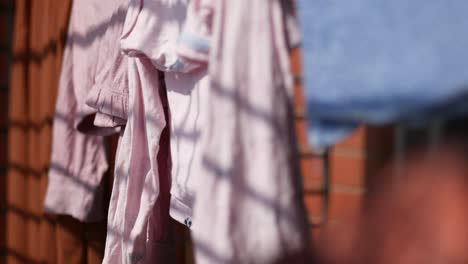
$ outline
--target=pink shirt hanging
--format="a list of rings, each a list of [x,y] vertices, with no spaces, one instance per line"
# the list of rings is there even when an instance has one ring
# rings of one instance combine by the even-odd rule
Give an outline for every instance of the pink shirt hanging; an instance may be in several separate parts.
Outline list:
[[[291,257],[302,256],[308,249],[308,229],[306,213],[302,200],[302,188],[300,180],[298,155],[293,120],[292,76],[289,62],[287,26],[291,10],[285,9],[289,1],[217,0],[214,4],[209,62],[210,86],[208,96],[208,110],[201,145],[203,153],[204,167],[203,179],[196,190],[196,199],[193,218],[195,225],[193,232],[196,262],[200,264],[231,263],[291,263]]]
[[[126,58],[120,55],[118,43],[126,12],[126,0],[84,0],[73,2],[66,46],[64,53],[53,131],[52,161],[49,173],[49,182],[45,202],[45,210],[50,213],[70,215],[82,221],[98,221],[104,219],[106,215],[105,204],[101,183],[103,175],[108,168],[105,145],[103,136],[119,132],[119,128],[114,125],[99,127],[92,124],[97,110],[86,105],[85,100],[91,90],[105,90],[111,87],[117,91],[122,91],[119,95],[113,96],[111,101],[115,102],[111,108],[117,110],[98,115],[106,124],[113,123],[116,119],[112,113],[119,112],[118,118],[125,118],[126,100],[125,90],[127,86],[126,73]]]

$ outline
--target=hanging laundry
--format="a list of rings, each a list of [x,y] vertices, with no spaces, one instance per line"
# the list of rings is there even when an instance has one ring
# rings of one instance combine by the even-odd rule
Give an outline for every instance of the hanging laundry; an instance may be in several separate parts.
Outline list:
[[[99,46],[99,51],[96,58],[96,71],[92,88],[88,93],[86,99],[87,106],[92,107],[97,112],[94,121],[94,126],[99,127],[118,127],[126,124],[128,112],[128,99],[127,56],[121,53],[119,41],[122,33],[125,18],[128,7],[128,0],[119,0],[119,4],[108,21],[106,29],[100,37]],[[118,4],[113,1],[112,5]]]
[[[187,18],[183,29],[178,41],[178,54],[184,58],[190,61],[198,62],[202,64],[207,64],[209,59],[209,53],[211,42],[212,28],[212,24],[214,8],[214,0],[192,0],[189,5],[187,11]]]
[[[115,264],[124,263],[174,263],[174,243],[169,211],[170,189],[169,174],[169,159],[164,161],[163,157],[169,157],[168,149],[164,152],[164,143],[169,148],[167,136],[165,143],[163,139],[163,131],[167,123],[164,109],[168,107],[161,84],[161,75],[146,57],[129,57],[128,62],[129,98],[129,109],[127,125],[121,136],[117,153],[114,183],[109,209],[108,224],[108,232],[103,263]]]
[[[347,2],[337,0],[327,1],[299,0],[299,9],[304,39],[305,82],[307,90],[308,114],[310,118],[310,138],[313,144],[318,147],[330,146],[349,135],[360,122],[379,125],[397,122],[424,122],[433,117],[439,118],[468,113],[468,108],[465,103],[468,97],[468,57],[465,50],[468,45],[468,38],[465,33],[468,26],[468,2],[461,0],[450,1],[430,0],[402,1],[366,0]]]
[[[180,60],[176,52],[177,39],[185,17],[187,1],[163,1],[157,0],[149,1],[131,0],[120,42],[123,51],[129,58],[128,74],[129,80],[129,110],[127,124],[120,141],[116,164],[116,173],[110,205],[108,222],[109,224],[104,263],[172,263],[174,259],[174,243],[171,231],[171,220],[169,214],[169,199],[177,200],[174,195],[170,196],[169,188],[177,186],[176,181],[170,178],[170,170],[161,170],[161,165],[156,158],[160,155],[163,131],[172,121],[167,120],[171,106],[165,101],[166,91],[161,88],[166,85],[168,90],[178,88],[187,93],[200,76],[191,74],[190,79],[183,76],[165,74],[165,78],[158,78],[159,70],[184,72],[199,67]],[[186,219],[185,214],[179,221],[182,222]]]
[[[171,208],[170,213],[173,218],[179,222],[185,224],[191,228],[193,224],[187,224],[186,221],[190,221],[193,217],[192,212],[195,199],[195,190],[203,179],[203,171],[201,170],[202,160],[202,155],[200,144],[206,125],[205,119],[207,108],[207,97],[209,80],[205,68],[191,74],[182,76],[176,74],[166,73],[166,82],[168,93],[167,93],[170,110],[171,144],[172,171],[171,200]],[[195,228],[197,223],[193,223]]]
[[[195,176],[200,173],[201,155],[199,145],[201,130],[204,125],[203,117],[205,94],[208,78],[206,74],[206,65],[193,61],[186,60],[177,54],[177,43],[186,17],[188,1],[143,1],[134,0],[130,4],[124,32],[121,41],[122,50],[131,57],[146,57],[151,60],[153,67],[165,72],[165,83],[167,87],[168,100],[170,112],[171,144],[172,169],[171,176],[171,208],[170,213],[173,218],[181,223],[191,222],[194,193],[196,182]],[[156,107],[148,107],[146,116],[154,116],[158,114]],[[149,83],[142,89],[156,89]],[[151,122],[144,119],[139,122]],[[143,211],[137,213],[145,215]],[[138,192],[131,195],[140,195]]]
[[[98,0],[73,1],[66,47],[64,53],[53,131],[52,159],[49,174],[49,180],[45,203],[45,210],[50,213],[70,215],[82,221],[98,221],[106,218],[106,209],[101,182],[103,175],[109,167],[106,155],[106,148],[103,136],[119,132],[120,128],[115,126],[105,127],[99,127],[92,125],[97,110],[86,105],[85,101],[90,91],[95,89],[103,90],[111,87],[118,91],[125,91],[127,86],[126,75],[127,64],[124,58],[118,56],[119,45],[118,41],[123,25],[126,12],[126,1]],[[119,107],[125,110],[125,92],[112,98],[119,102]],[[106,123],[114,121],[113,112],[104,112],[103,119],[107,119]],[[125,118],[123,114],[118,118]]]
[[[185,20],[187,10],[188,0],[153,0],[149,1],[135,0],[130,0],[129,11],[121,41],[121,47],[124,52],[132,56],[139,55],[145,56],[151,59],[155,67],[162,71],[185,72],[197,67],[192,65],[181,60],[176,51],[177,47],[177,40]]]
[[[205,25],[203,18],[198,12],[205,12],[208,19],[211,9],[210,4],[211,0],[206,0],[202,2],[191,0],[186,10],[187,14],[186,19],[176,42],[177,59],[189,65],[183,72],[166,72],[166,83],[168,90],[168,100],[170,108],[172,175],[171,198],[171,208],[170,213],[173,218],[191,228],[196,228],[196,224],[193,220],[193,207],[196,199],[195,194],[198,185],[203,183],[202,159],[201,142],[206,124],[206,117],[208,101],[209,81],[207,74],[207,53],[209,49],[209,30]],[[205,33],[197,43],[199,48],[185,57],[180,53],[180,49],[187,40],[188,33],[191,28],[201,30]],[[197,36],[194,30],[191,41]]]
[[[295,256],[300,259],[308,248],[308,236],[306,214],[303,206],[297,152],[292,113],[292,77],[289,59],[287,39],[293,36],[285,31],[295,19],[292,15],[289,1],[278,1],[222,0],[213,2],[211,47],[209,53],[209,66],[210,86],[207,100],[208,108],[202,140],[203,162],[202,184],[198,185],[193,217],[194,223],[193,234],[196,262],[200,264],[213,263],[296,263],[292,260]]]

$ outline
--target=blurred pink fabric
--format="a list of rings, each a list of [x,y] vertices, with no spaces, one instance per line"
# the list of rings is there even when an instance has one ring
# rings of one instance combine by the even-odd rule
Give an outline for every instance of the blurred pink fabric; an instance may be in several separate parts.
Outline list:
[[[289,1],[214,0],[211,43],[209,55],[209,65],[210,85],[207,99],[208,105],[201,146],[204,155],[203,178],[197,188],[193,219],[194,223],[193,236],[197,264],[218,263],[304,263],[308,262],[302,257],[308,249],[308,227],[306,213],[302,200],[302,189],[293,119],[293,99],[291,66],[289,62],[289,36],[286,31],[292,10],[287,8]]]
[[[179,38],[177,50],[180,56],[190,61],[197,61],[203,64],[207,64],[209,59],[209,52],[211,47],[212,24],[215,0],[192,0],[188,6],[186,20],[181,34]]]
[[[49,183],[45,201],[45,210],[50,213],[70,215],[82,221],[98,221],[106,218],[105,202],[103,198],[103,191],[100,187],[103,175],[108,168],[105,146],[103,136],[119,132],[119,128],[114,126],[104,127],[93,126],[94,114],[104,108],[94,109],[84,103],[91,90],[102,91],[110,91],[110,88],[120,92],[110,99],[102,100],[102,93],[98,93],[100,98],[95,102],[111,101],[110,108],[115,109],[110,112],[103,111],[106,115],[100,117],[108,123],[115,122],[116,118],[125,118],[126,106],[126,97],[125,90],[127,86],[126,73],[126,58],[120,55],[118,40],[121,34],[127,7],[127,0],[85,0],[73,2],[67,40],[62,67],[53,131],[52,159],[49,174]]]

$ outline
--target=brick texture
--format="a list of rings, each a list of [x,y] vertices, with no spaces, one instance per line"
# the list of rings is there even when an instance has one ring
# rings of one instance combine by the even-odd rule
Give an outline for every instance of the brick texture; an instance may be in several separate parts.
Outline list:
[[[4,90],[7,84],[8,80],[8,72],[9,56],[7,52],[0,49],[0,90]],[[0,36],[0,40],[4,40],[3,37]],[[0,16],[1,18],[1,14],[0,12]],[[0,27],[1,29],[1,25]]]
[[[6,219],[5,217],[6,187],[6,180],[5,171],[7,160],[6,152],[7,150],[7,134],[6,132],[8,108],[8,88],[9,70],[11,54],[11,42],[12,38],[11,33],[12,29],[13,0],[0,0],[0,263],[5,263],[5,257]]]
[[[393,140],[392,129],[388,127],[375,128],[371,127],[360,127],[351,137],[335,146],[329,151],[328,160],[325,155],[318,154],[308,145],[307,132],[307,120],[305,114],[305,101],[303,88],[301,82],[302,70],[300,57],[301,53],[300,49],[295,49],[291,55],[292,68],[295,76],[295,103],[297,136],[301,151],[301,172],[303,177],[304,193],[304,201],[307,209],[311,227],[311,234],[313,239],[318,239],[322,225],[346,224],[346,219],[357,215],[365,204],[366,194],[378,179],[375,175],[389,158],[392,152]],[[325,177],[326,167],[329,173],[328,186]]]

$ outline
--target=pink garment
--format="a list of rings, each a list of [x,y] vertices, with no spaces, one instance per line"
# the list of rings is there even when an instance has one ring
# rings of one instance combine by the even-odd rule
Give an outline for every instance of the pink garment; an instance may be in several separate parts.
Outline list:
[[[195,191],[203,176],[202,166],[202,154],[200,146],[202,135],[206,126],[205,118],[208,104],[207,100],[209,80],[205,69],[200,69],[199,71],[185,74],[177,79],[175,74],[166,73],[166,82],[168,89],[168,98],[170,109],[171,146],[172,170],[171,201],[170,215],[179,222],[191,227],[197,225],[192,220],[192,212],[195,199]]]
[[[308,232],[306,215],[302,200],[302,191],[299,172],[299,164],[293,120],[292,78],[288,54],[285,17],[290,15],[284,7],[288,0],[259,1],[242,0],[219,0],[214,3],[213,30],[209,64],[210,84],[208,98],[207,125],[203,131],[202,146],[204,157],[204,170],[202,184],[197,186],[193,220],[196,226],[193,230],[196,262],[200,264],[217,263],[292,263],[287,259],[294,255],[302,255],[308,248]]]
[[[112,15],[108,23],[109,23],[99,43],[99,50],[96,60],[96,73],[94,77],[94,83],[86,98],[86,104],[94,109],[97,113],[93,124],[98,127],[116,127],[125,125],[128,113],[128,95],[127,62],[128,58],[121,51],[119,42],[122,32],[127,9],[128,0],[120,0],[116,2],[112,1],[113,5],[121,3],[118,9]]]
[[[129,91],[128,120],[120,141],[116,161],[115,179],[110,204],[108,220],[108,232],[103,263],[115,264],[122,263],[173,263],[174,259],[171,222],[169,214],[170,189],[169,172],[170,165],[168,159],[166,164],[159,164],[157,157],[161,155],[170,156],[168,151],[161,153],[163,144],[161,138],[168,122],[165,118],[168,114],[166,92],[161,85],[163,82],[162,75],[146,56],[145,52],[160,52],[156,50],[146,50],[149,43],[157,43],[161,45],[159,38],[166,39],[169,31],[157,23],[159,18],[155,15],[168,10],[158,9],[157,1],[130,0],[129,6],[120,42],[122,49],[128,56],[128,81]],[[164,30],[160,34],[152,31],[156,26]],[[172,58],[161,59],[167,62]],[[163,165],[167,170],[161,170]],[[170,26],[177,26],[176,22]]]
[[[183,61],[191,63],[193,70],[185,73],[166,73],[166,81],[168,88],[168,98],[171,111],[171,155],[173,163],[172,173],[171,204],[171,216],[176,220],[192,228],[196,228],[196,224],[192,219],[197,185],[203,184],[203,177],[202,162],[203,154],[200,145],[204,130],[207,125],[206,121],[210,80],[207,74],[207,67],[211,29],[212,0],[190,1],[187,10],[187,17],[177,42],[178,57]],[[197,65],[199,69],[194,69]]]
[[[130,0],[129,11],[125,25],[124,33],[121,42],[121,46],[122,50],[129,54],[142,54],[151,59],[153,63],[159,70],[169,72],[187,72],[194,68],[189,65],[181,61],[176,51],[178,38],[185,19],[188,0]]]
[[[123,37],[121,41],[122,49],[127,53],[133,56],[147,56],[156,68],[165,72],[165,81],[167,88],[170,113],[172,170],[171,185],[171,207],[170,214],[176,220],[190,226],[191,221],[196,179],[200,173],[201,153],[198,147],[201,129],[204,125],[204,114],[201,114],[205,106],[206,88],[208,81],[206,74],[206,68],[199,63],[186,60],[177,54],[177,42],[186,18],[188,1],[172,0],[132,0],[130,5]],[[149,111],[148,116],[155,115]]]
[[[192,0],[188,6],[186,22],[178,42],[178,54],[187,60],[192,61],[197,61],[203,64],[207,64],[209,59],[209,52],[211,43],[212,23],[214,8],[214,0]]]
[[[124,263],[174,263],[174,245],[171,222],[169,215],[169,170],[168,133],[164,142],[163,130],[166,126],[165,109],[167,113],[167,102],[165,102],[165,91],[160,85],[160,74],[146,57],[130,57],[128,61],[129,95],[129,112],[127,124],[120,140],[116,160],[116,167],[113,190],[109,207],[108,226],[108,232],[103,263],[115,264]]]
[[[126,63],[124,59],[114,55],[118,47],[118,39],[120,35],[115,32],[121,31],[123,25],[126,9],[126,0],[82,0],[73,2],[66,46],[64,53],[53,131],[52,159],[49,174],[49,183],[45,201],[45,210],[50,213],[70,215],[82,221],[100,221],[106,217],[105,203],[101,186],[102,177],[108,168],[105,143],[102,136],[118,132],[119,128],[100,128],[93,125],[93,121],[96,110],[86,105],[85,100],[90,90],[111,87],[117,90],[124,90],[126,83]],[[112,117],[105,115],[102,119],[112,121]],[[121,73],[125,68],[125,74]]]

